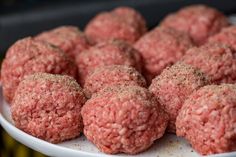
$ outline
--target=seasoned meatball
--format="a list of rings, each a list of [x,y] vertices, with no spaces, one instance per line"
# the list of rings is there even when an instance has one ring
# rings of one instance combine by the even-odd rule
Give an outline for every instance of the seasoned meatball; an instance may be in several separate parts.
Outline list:
[[[84,125],[84,133],[88,140],[95,144],[100,151],[110,154],[114,154],[122,152],[130,154],[135,154],[143,151],[149,148],[157,138],[158,139],[163,136],[164,133],[167,126],[168,118],[167,114],[163,111],[157,100],[155,98],[147,89],[137,86],[112,86],[104,89],[93,95],[91,99],[88,100],[82,109],[82,114]]]
[[[80,53],[90,47],[90,44],[87,38],[77,27],[73,26],[63,26],[41,33],[35,37],[35,39],[45,41],[60,48],[73,59]]]
[[[208,6],[202,5],[193,5],[191,6],[185,7],[176,12],[169,15],[161,22],[161,25],[165,27],[169,27],[174,29],[188,33],[191,37],[195,43],[195,44],[200,45],[205,43],[208,37],[217,33],[223,28],[229,25],[229,23],[226,17],[219,11],[215,9]]]
[[[111,86],[118,85],[135,85],[143,87],[146,87],[146,82],[142,75],[138,72],[135,68],[123,65],[111,65],[109,66],[100,66],[102,67],[96,69],[88,75],[87,79],[86,77],[84,88],[86,92],[86,95],[89,97],[93,94],[104,88]]]
[[[184,103],[177,118],[176,123],[177,135],[185,137],[191,144],[193,148],[197,150],[201,155],[207,155],[232,151],[236,151],[236,89],[236,85],[230,84],[223,84],[221,85],[211,85],[203,87],[196,91],[192,93],[189,97]]]
[[[139,52],[130,45],[123,41],[119,40],[108,40],[110,41],[103,42],[96,45],[78,55],[76,61],[78,67],[80,80],[81,85],[83,86],[85,81],[88,74],[97,68],[101,66],[108,65],[126,65],[134,67],[138,70],[141,71],[142,65],[142,61]]]
[[[236,83],[236,50],[233,49],[226,45],[219,43],[209,43],[199,47],[195,47],[187,51],[185,56],[182,57],[181,61],[194,67],[198,68],[211,78],[213,83],[217,84],[224,83]]]
[[[210,83],[210,82],[205,74],[203,73],[198,69],[196,69],[189,65],[179,62],[170,67],[165,69],[161,74],[154,79],[152,80],[152,84],[150,85],[149,90],[155,95],[162,106],[163,108],[169,116],[170,120],[169,119],[168,127],[167,131],[170,132],[175,133],[176,128],[175,126],[176,118],[184,102],[191,93],[196,90]]]
[[[151,81],[155,76],[160,74],[164,68],[173,64],[179,60],[185,53],[189,48],[193,46],[193,44],[191,40],[187,34],[180,32],[170,28],[166,28],[158,27],[153,30],[145,35],[136,42],[134,46],[141,54],[143,58],[144,66],[144,73],[148,81],[151,82]]]
[[[36,137],[53,143],[57,143],[74,138],[80,135],[82,131],[83,127],[81,113],[81,109],[86,100],[81,88],[73,78],[65,75],[56,75],[44,73],[35,73],[35,74],[26,76],[24,80],[20,83],[15,93],[11,108],[11,112],[14,123],[17,127],[27,133]]]
[[[77,79],[77,68],[75,64],[67,57],[65,53],[60,50],[60,49],[50,45],[50,44],[40,41],[35,40],[29,37],[20,40],[15,43],[11,46],[7,52],[6,56],[3,61],[1,71],[1,78],[3,89],[3,93],[6,100],[11,103],[16,89],[21,80],[27,75],[32,74],[38,72],[44,72],[48,73],[57,74],[69,75]]]
[[[109,12],[104,12],[100,13],[93,18],[87,25],[85,29],[86,34],[93,43],[97,43],[105,41],[112,39],[120,39],[132,44],[133,43],[141,37],[146,31],[147,30],[146,25],[145,19],[143,18],[141,14],[132,8],[126,7],[119,7]]]

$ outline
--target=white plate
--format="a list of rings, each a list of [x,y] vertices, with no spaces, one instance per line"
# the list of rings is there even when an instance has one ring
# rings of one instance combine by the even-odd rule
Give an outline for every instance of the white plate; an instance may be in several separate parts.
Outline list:
[[[107,155],[103,153],[99,152],[99,150],[83,136],[73,140],[68,141],[58,144],[52,144],[34,137],[16,128],[13,124],[8,104],[3,100],[2,92],[0,89],[0,112],[1,110],[0,118],[0,122],[3,128],[14,138],[18,141],[29,147],[46,155],[56,157],[113,157],[111,156],[120,157],[128,157],[130,156],[123,154],[111,155]],[[171,134],[166,134],[164,137],[156,141],[152,147],[146,151],[137,155],[132,155],[131,157],[199,157],[200,155],[195,152],[187,142],[183,139]],[[210,157],[236,157],[236,151],[231,153],[227,153],[209,156]]]

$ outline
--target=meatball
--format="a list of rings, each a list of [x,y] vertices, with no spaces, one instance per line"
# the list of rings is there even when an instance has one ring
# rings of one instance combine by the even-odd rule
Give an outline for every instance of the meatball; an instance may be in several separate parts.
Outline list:
[[[127,85],[125,86],[131,85],[135,85],[143,87],[146,87],[146,82],[142,75],[132,67],[127,66],[123,65],[112,65],[108,66],[103,66],[94,70],[94,71],[90,73],[85,81],[84,90],[85,88],[86,94],[89,97],[100,90],[109,86],[120,85]]]
[[[179,62],[170,67],[165,69],[161,74],[154,79],[153,78],[152,83],[149,88],[150,92],[152,92],[156,97],[170,118],[167,130],[169,132],[175,133],[176,129],[175,125],[176,119],[177,116],[186,98],[194,91],[205,85],[209,84],[208,78],[205,74],[189,65]]]
[[[236,150],[236,89],[236,85],[230,84],[223,84],[221,85],[211,85],[203,87],[191,94],[184,104],[177,118],[176,125],[177,131],[177,135],[185,137],[197,151],[203,155],[207,155],[211,154],[227,152]]]
[[[135,154],[143,151],[149,148],[157,138],[158,139],[163,136],[164,133],[167,126],[168,118],[167,114],[163,111],[158,102],[148,90],[144,88],[137,86],[112,86],[104,89],[93,95],[91,99],[86,102],[82,109],[82,114],[84,126],[84,133],[88,140],[95,144],[100,151],[110,154],[114,154],[122,152],[130,154]]]
[[[236,54],[236,50],[234,50],[227,46],[223,44],[217,43],[208,43],[198,48],[196,47],[188,50],[185,56],[180,60],[184,62],[184,63],[189,64],[195,67],[200,69],[211,78],[212,82],[216,84],[225,83],[236,83],[236,57],[235,59]]]
[[[121,16],[125,17],[128,21],[129,19],[131,24],[132,23],[131,19],[132,20],[136,22],[133,22],[133,24],[138,25],[135,28],[137,27],[137,31],[138,29],[141,35],[142,35],[146,33],[147,31],[146,20],[144,18],[139,12],[132,8],[123,6],[124,7],[119,7],[114,9],[113,12],[119,16]]]
[[[176,62],[184,55],[186,50],[193,46],[192,42],[187,34],[180,32],[170,28],[166,28],[158,27],[157,28],[148,33],[141,38],[136,42],[134,46],[141,54],[143,58],[144,62],[144,73],[146,77],[149,82],[157,75],[161,73],[164,68],[171,65]]]
[[[118,40],[108,40],[110,41],[103,42],[96,45],[78,55],[76,60],[79,72],[80,81],[81,85],[84,85],[84,82],[89,72],[93,71],[96,68],[100,66],[109,65],[126,65],[134,67],[138,70],[141,71],[141,57],[138,51],[135,49],[130,45],[122,41]]]
[[[36,72],[43,72],[55,74],[60,74],[69,75],[77,79],[77,68],[75,64],[59,49],[44,42],[35,40],[30,37],[19,40],[11,46],[7,52],[5,59],[3,61],[1,71],[1,79],[3,87],[3,93],[6,100],[10,103],[14,96],[15,91],[20,81],[27,75],[32,74]]]
[[[208,37],[217,33],[224,27],[228,26],[230,24],[229,23],[226,17],[219,11],[213,8],[203,5],[193,5],[191,6],[185,7],[181,9],[177,12],[169,15],[161,22],[161,25],[165,27],[169,27],[174,29],[188,33],[191,37],[195,43],[195,44],[200,45],[206,42],[206,41]]]
[[[36,36],[35,39],[45,41],[60,48],[66,53],[73,59],[82,51],[89,48],[90,45],[87,38],[86,37],[77,27],[71,26],[63,26],[56,28],[42,33]]]
[[[231,26],[223,29],[221,29],[223,30],[219,33],[209,38],[209,42],[218,42],[226,44],[230,46],[235,50],[236,50],[236,26]]]
[[[37,73],[30,75],[26,76],[20,83],[15,93],[15,96],[12,102],[11,111],[12,116],[15,126],[27,133],[36,137],[53,143],[58,143],[70,139],[77,137],[82,132],[83,128],[81,113],[81,109],[86,100],[81,88],[73,78],[69,76],[63,75],[57,75],[42,73]]]
[[[145,33],[147,29],[145,20],[141,14],[135,10],[131,8],[127,7],[120,7],[108,12],[104,12],[100,13],[91,20],[87,25],[85,29],[86,34],[92,42],[96,43],[104,41],[111,39],[121,39],[132,44],[133,43],[138,39]]]

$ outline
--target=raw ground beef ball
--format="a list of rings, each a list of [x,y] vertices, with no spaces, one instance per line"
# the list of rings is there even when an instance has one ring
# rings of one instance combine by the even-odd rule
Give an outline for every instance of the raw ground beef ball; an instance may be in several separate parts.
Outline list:
[[[91,95],[97,92],[102,89],[110,86],[119,85],[127,85],[125,86],[131,85],[135,85],[143,87],[146,87],[146,82],[142,75],[132,67],[127,66],[123,65],[112,65],[108,66],[103,66],[94,70],[94,71],[90,73],[85,81],[85,83],[84,88],[88,97],[91,97]]]
[[[226,45],[219,43],[209,43],[197,48],[197,47],[190,49],[186,52],[186,55],[180,60],[183,62],[191,65],[197,68],[198,68],[206,74],[211,78],[212,82],[217,84],[224,83],[236,83],[236,50],[231,49],[231,48]]]
[[[138,29],[141,35],[142,35],[146,33],[147,31],[146,21],[142,15],[137,11],[135,9],[128,7],[126,7],[122,6],[124,7],[119,7],[114,9],[113,12],[119,16],[123,16],[124,17],[128,20],[129,20],[131,24],[132,22],[135,28],[137,27],[137,31]],[[134,21],[136,22],[133,22]]]
[[[90,45],[87,38],[77,27],[71,26],[63,26],[56,28],[42,33],[34,37],[38,40],[40,40],[45,41],[60,48],[66,53],[73,59],[74,59],[76,55],[77,55],[82,51],[89,48]]]
[[[221,30],[221,32],[209,38],[209,42],[218,42],[226,44],[230,46],[235,50],[236,50],[236,26],[232,26],[225,28]]]
[[[142,15],[138,12],[132,8],[126,7],[119,7],[109,12],[104,12],[100,13],[96,16],[88,23],[86,27],[85,32],[89,39],[96,43],[104,41],[111,39],[121,39],[132,44],[133,43],[144,34],[147,30],[146,26],[146,22]]]
[[[193,5],[191,6],[185,7],[179,10],[178,12],[168,15],[161,23],[162,26],[168,27],[181,31],[188,33],[196,44],[199,45],[204,44],[208,37],[217,33],[224,27],[228,26],[230,24],[229,23],[226,17],[222,13],[215,9],[204,5]]]
[[[144,73],[146,77],[149,82],[157,75],[161,73],[164,68],[173,64],[177,61],[184,55],[186,50],[193,46],[193,45],[188,35],[170,28],[166,28],[158,27],[157,28],[148,33],[141,38],[136,42],[134,46],[141,54],[144,60]]]
[[[115,154],[121,152],[131,154],[135,154],[143,151],[149,148],[157,138],[158,139],[163,136],[164,133],[167,126],[168,118],[167,114],[163,111],[158,102],[154,97],[147,89],[137,86],[114,86],[109,88],[106,88],[93,95],[91,99],[86,102],[82,109],[82,114],[84,125],[84,133],[87,138],[93,143],[103,152],[110,154]]]
[[[209,84],[208,78],[205,75],[205,74],[189,65],[179,62],[170,67],[165,69],[161,74],[154,79],[153,78],[152,83],[149,88],[150,92],[152,92],[156,97],[170,118],[167,131],[174,133],[175,133],[176,129],[175,125],[176,119],[177,116],[186,98],[194,91],[205,85]]]
[[[93,71],[96,68],[100,66],[109,65],[126,65],[134,67],[139,71],[141,71],[142,63],[141,57],[138,51],[135,49],[130,45],[122,41],[118,40],[108,40],[110,41],[103,42],[96,45],[78,55],[76,61],[78,67],[80,80],[81,85],[84,85],[84,82],[89,72]]]
[[[46,43],[41,41],[37,41],[29,37],[19,40],[11,46],[7,52],[5,59],[3,61],[1,71],[1,79],[3,87],[3,93],[6,100],[10,103],[13,98],[16,89],[20,81],[27,75],[32,74],[36,72],[45,72],[47,73],[69,75],[77,79],[77,68],[75,64],[59,49]]]
[[[77,137],[82,132],[83,128],[81,113],[81,109],[86,100],[81,88],[73,78],[65,75],[57,75],[42,73],[37,73],[32,75],[28,75],[19,85],[16,91],[11,108],[12,117],[15,125],[20,129],[27,133],[36,137],[53,143],[58,143],[70,139]]]
[[[193,93],[185,102],[177,118],[176,124],[177,130],[177,135],[185,137],[197,151],[203,155],[207,155],[211,154],[227,152],[236,150],[236,90],[236,86],[232,84],[223,84],[221,85],[212,85],[201,88]]]

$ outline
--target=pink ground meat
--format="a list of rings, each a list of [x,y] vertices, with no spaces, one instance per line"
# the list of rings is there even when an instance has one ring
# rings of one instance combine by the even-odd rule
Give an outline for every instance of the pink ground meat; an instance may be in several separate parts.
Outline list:
[[[88,74],[96,68],[106,65],[126,65],[134,67],[138,70],[141,71],[142,65],[142,61],[139,52],[130,45],[120,40],[108,40],[110,41],[103,42],[98,44],[93,47],[92,47],[86,51],[82,52],[81,54],[77,56],[76,61],[78,67],[80,80],[81,85],[84,85],[84,83]]]
[[[136,10],[134,8],[126,7],[122,6],[124,7],[119,7],[114,9],[112,12],[113,12],[119,16],[122,16],[126,18],[127,20],[128,21],[133,24],[135,28],[137,28],[138,31],[139,29],[140,35],[141,35],[146,33],[147,31],[146,21],[142,15]],[[134,21],[136,22],[133,22]]]
[[[142,75],[138,72],[135,68],[123,65],[111,65],[109,66],[100,66],[102,67],[96,69],[91,73],[90,73],[85,81],[85,83],[84,88],[88,97],[91,97],[91,95],[97,92],[102,89],[110,86],[119,85],[127,85],[125,86],[131,85],[135,85],[143,87],[146,87],[146,82]]]
[[[217,84],[224,83],[236,83],[236,50],[231,49],[231,48],[226,45],[219,43],[209,43],[200,47],[196,47],[188,50],[186,54],[181,60],[183,62],[187,64],[189,64],[197,68],[198,68],[206,74],[212,79],[212,82]]]
[[[6,100],[10,103],[13,98],[16,89],[20,81],[27,75],[32,74],[36,72],[45,72],[47,73],[69,75],[77,79],[77,68],[75,64],[58,48],[52,46],[46,43],[41,41],[37,41],[29,37],[19,40],[11,46],[7,52],[5,59],[3,61],[1,71],[1,78],[3,89],[3,93]]]
[[[84,125],[84,133],[88,140],[92,142],[103,152],[110,154],[114,154],[122,152],[130,154],[135,154],[143,151],[149,148],[157,138],[158,139],[163,136],[164,133],[167,126],[168,118],[167,114],[163,111],[158,102],[154,97],[147,89],[137,86],[114,86],[109,88],[104,89],[93,95],[91,99],[88,100],[82,109],[82,114]]]
[[[185,53],[186,50],[193,46],[192,42],[188,35],[170,28],[166,28],[158,27],[156,28],[145,35],[136,42],[134,46],[141,54],[144,60],[144,73],[148,81],[151,82],[151,79],[160,74],[164,68],[173,64],[179,60]]]
[[[236,26],[229,26],[231,27],[227,27],[223,29],[222,30],[221,32],[209,38],[209,42],[218,42],[229,45],[230,46],[235,50],[236,50]]]
[[[161,25],[165,27],[169,27],[174,29],[188,33],[196,44],[199,45],[205,43],[208,37],[217,33],[224,27],[228,26],[230,24],[229,23],[226,17],[222,13],[215,9],[204,5],[193,5],[191,6],[185,7],[176,12],[169,15],[161,22]]]
[[[46,31],[40,34],[35,37],[38,41],[39,40],[45,41],[60,48],[73,59],[81,52],[84,50],[89,48],[90,46],[90,44],[87,38],[77,27],[71,26],[62,26],[48,31]]]
[[[223,84],[221,85],[212,85],[203,87],[191,94],[184,104],[177,118],[176,124],[177,130],[177,135],[185,137],[191,144],[193,148],[197,150],[200,154],[205,155],[228,152],[236,150],[236,86],[232,84]]]
[[[12,103],[11,110],[13,120],[15,125],[20,129],[29,134],[41,139],[54,143],[58,143],[79,136],[82,131],[83,127],[81,114],[80,114],[82,106],[85,103],[86,99],[82,91],[82,89],[73,78],[65,75],[57,75],[42,73],[35,73],[35,74],[27,76],[19,85],[16,91],[15,96]]]
[[[109,12],[104,12],[100,13],[96,16],[88,23],[86,27],[85,32],[89,39],[96,43],[112,39],[120,39],[132,44],[133,43],[145,33],[147,29],[146,26],[146,22],[142,15],[138,12],[132,8],[126,7],[119,7]]]
[[[179,62],[170,67],[165,69],[161,74],[154,79],[153,78],[152,83],[149,88],[150,92],[152,92],[156,97],[162,106],[164,110],[168,113],[170,119],[169,122],[167,131],[170,132],[175,133],[176,129],[175,125],[176,119],[177,116],[185,100],[192,92],[196,90],[205,85],[209,84],[209,81],[206,75],[197,69],[196,69],[189,65]]]

